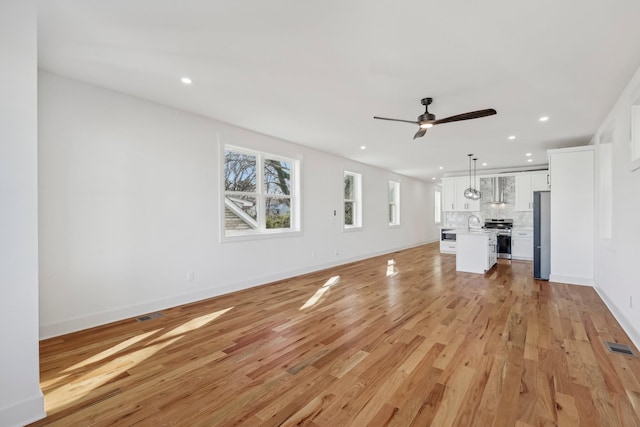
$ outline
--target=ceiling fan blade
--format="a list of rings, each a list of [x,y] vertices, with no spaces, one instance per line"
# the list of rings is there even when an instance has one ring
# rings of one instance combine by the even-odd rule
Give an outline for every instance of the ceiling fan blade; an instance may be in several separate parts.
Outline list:
[[[493,115],[497,114],[496,110],[492,109],[486,109],[482,110],[470,112],[452,116],[434,121],[433,125],[453,122],[479,118]]]
[[[426,133],[427,132],[427,128],[419,128],[419,129],[415,135],[414,135],[413,139],[420,138],[418,137],[423,137]]]
[[[374,116],[373,118],[376,119],[392,121],[402,122],[414,124],[420,124],[416,121],[412,121],[399,119],[387,118]]]

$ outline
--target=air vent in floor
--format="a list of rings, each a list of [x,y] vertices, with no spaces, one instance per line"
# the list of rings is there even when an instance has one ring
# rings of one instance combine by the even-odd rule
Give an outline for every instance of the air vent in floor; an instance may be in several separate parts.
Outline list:
[[[637,356],[635,353],[629,346],[622,344],[610,342],[605,342],[606,345],[610,352],[622,354],[630,356]]]
[[[155,312],[147,315],[142,316],[137,318],[137,321],[142,322],[158,318],[163,317],[163,314],[159,312]]]

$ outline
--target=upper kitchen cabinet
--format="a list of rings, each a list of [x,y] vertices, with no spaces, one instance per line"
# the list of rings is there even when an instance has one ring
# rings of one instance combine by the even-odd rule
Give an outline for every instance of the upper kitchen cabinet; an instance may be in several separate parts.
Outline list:
[[[443,211],[455,211],[456,201],[456,180],[443,180],[442,185],[443,189],[442,198],[442,205]]]
[[[450,179],[443,179],[443,211],[474,212],[480,211],[480,200],[472,200],[464,197],[464,191],[469,185],[468,178],[452,178]]]
[[[538,191],[544,191],[549,190],[549,176],[547,171],[541,171],[537,172],[518,174],[515,177],[515,198],[516,200],[515,211],[533,211],[533,192]]]

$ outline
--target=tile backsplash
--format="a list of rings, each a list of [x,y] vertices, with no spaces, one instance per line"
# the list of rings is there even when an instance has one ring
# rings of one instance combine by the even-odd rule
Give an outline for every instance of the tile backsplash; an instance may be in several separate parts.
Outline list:
[[[498,219],[509,218],[514,220],[514,227],[523,228],[533,228],[533,213],[525,211],[515,211],[515,176],[507,176],[502,178],[504,199],[506,203],[502,205],[494,205],[490,204],[492,195],[491,180],[488,178],[481,178],[479,182],[482,195],[480,202],[480,211],[476,212],[444,212],[444,227],[467,227],[468,219],[470,215],[475,215],[479,217],[482,225],[485,219]]]

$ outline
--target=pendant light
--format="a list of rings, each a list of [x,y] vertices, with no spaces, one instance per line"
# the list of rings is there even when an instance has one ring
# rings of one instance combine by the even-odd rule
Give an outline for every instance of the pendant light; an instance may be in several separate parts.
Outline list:
[[[471,167],[471,162],[473,154],[468,154],[469,160],[469,185],[464,191],[464,197],[468,199],[473,199],[474,189],[472,186],[472,181],[471,183],[472,178]]]
[[[477,183],[476,166],[477,158],[473,158],[474,164],[474,185],[472,197],[473,200],[478,200],[481,198],[482,194],[478,189]]]

